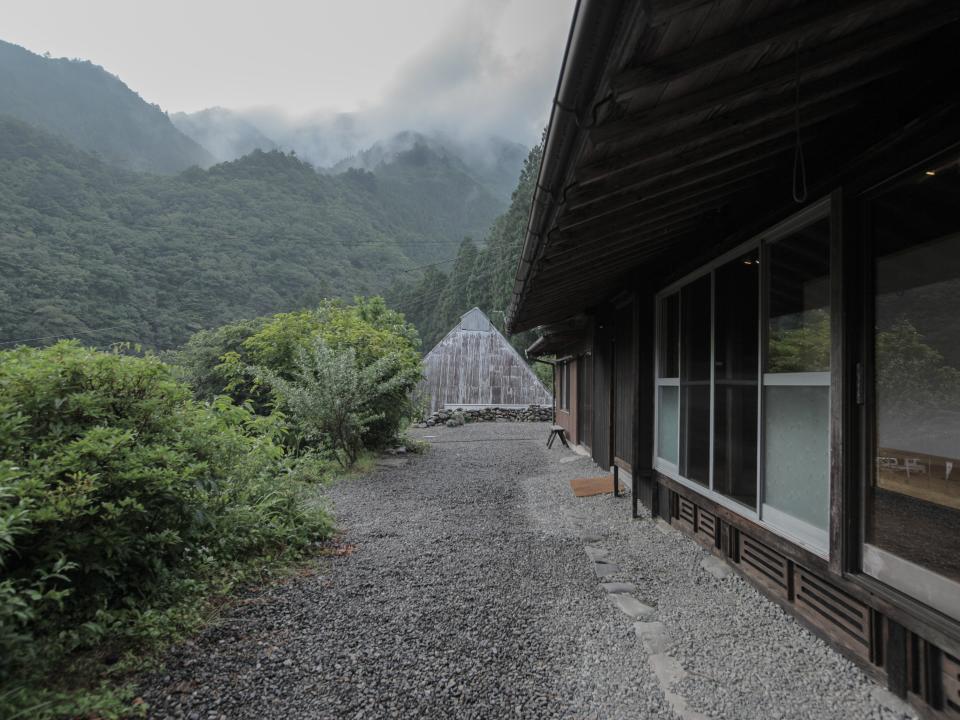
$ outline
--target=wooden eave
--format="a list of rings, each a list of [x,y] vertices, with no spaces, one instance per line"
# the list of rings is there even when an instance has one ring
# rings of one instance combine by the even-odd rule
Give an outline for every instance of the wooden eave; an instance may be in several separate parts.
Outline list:
[[[508,331],[517,332],[560,320],[613,296],[625,278],[646,274],[653,282],[682,260],[720,245],[770,208],[796,206],[791,199],[798,126],[813,200],[820,184],[834,178],[863,150],[952,92],[937,78],[953,76],[941,63],[960,64],[950,51],[960,34],[960,5],[952,0],[886,0],[838,2],[834,0],[723,0],[629,3],[580,0],[551,120],[534,203],[508,317]],[[577,43],[589,44],[590,53],[583,53]],[[597,3],[607,15],[599,23]]]

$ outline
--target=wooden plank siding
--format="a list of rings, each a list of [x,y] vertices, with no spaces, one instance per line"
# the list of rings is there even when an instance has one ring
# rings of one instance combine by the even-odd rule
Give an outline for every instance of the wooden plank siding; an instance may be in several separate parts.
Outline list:
[[[628,472],[632,472],[634,460],[634,419],[636,390],[638,378],[635,365],[634,342],[634,309],[632,300],[615,310],[614,335],[614,387],[615,391],[614,414],[615,425],[614,434],[614,458],[613,462]]]
[[[610,468],[613,463],[611,448],[613,426],[611,421],[612,417],[612,399],[613,391],[612,374],[614,357],[613,352],[613,314],[611,308],[607,307],[597,314],[594,336],[593,351],[593,417],[592,421],[593,435],[592,455],[596,463],[603,468]]]
[[[579,409],[577,400],[578,386],[578,360],[574,358],[554,365],[554,395],[556,399],[555,416],[555,423],[564,428],[569,441],[579,445],[578,419]],[[562,407],[561,384],[561,377],[564,363],[569,367],[568,375],[570,384],[569,393],[569,406],[566,410]]]
[[[496,329],[479,309],[475,308],[463,316],[460,322],[424,358],[424,378],[419,389],[420,396],[427,398],[431,413],[445,406],[465,406],[472,405],[505,406],[552,405],[553,398],[524,359]]]
[[[593,438],[593,394],[594,390],[593,369],[593,358],[592,350],[580,356],[578,366],[579,371],[577,400],[578,408],[578,432],[579,444],[587,448],[592,448],[595,444]]]

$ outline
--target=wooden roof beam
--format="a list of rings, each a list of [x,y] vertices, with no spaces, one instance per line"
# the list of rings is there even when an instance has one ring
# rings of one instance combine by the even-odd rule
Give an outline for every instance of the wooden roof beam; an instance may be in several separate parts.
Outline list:
[[[783,43],[801,40],[813,30],[825,25],[833,26],[859,15],[868,14],[875,15],[904,4],[902,0],[851,0],[847,2],[832,0],[816,0],[743,24],[730,32],[711,38],[668,56],[640,66],[623,70],[613,78],[612,87],[618,100],[626,100],[650,86],[669,82],[764,45],[776,42]]]
[[[725,156],[679,166],[674,169],[655,176],[648,175],[642,180],[630,185],[628,192],[610,196],[601,196],[591,202],[565,212],[559,217],[557,224],[561,231],[566,231],[578,226],[597,221],[601,217],[633,208],[644,201],[713,180],[731,176],[744,177],[751,167],[762,164],[768,166],[771,158],[794,146],[793,137],[783,137],[751,149],[738,156]],[[645,195],[639,191],[649,189]]]
[[[656,175],[663,170],[668,170],[677,166],[689,167],[736,154],[778,138],[795,134],[795,124],[790,117],[777,117],[757,126],[736,132],[712,142],[682,151],[674,150],[673,154],[666,153],[648,158],[631,153],[627,158],[608,161],[605,166],[606,176],[586,185],[580,185],[568,196],[572,208],[578,207],[579,195],[597,194],[607,197],[629,192],[639,181],[631,183],[630,178],[634,175]],[[800,115],[803,130],[857,107],[856,99],[846,99],[841,101],[831,101],[809,109]],[[805,140],[810,138],[804,134]],[[632,175],[624,177],[628,172]]]
[[[543,258],[551,260],[582,252],[585,245],[596,250],[622,246],[652,227],[659,225],[665,220],[688,216],[699,216],[706,212],[718,209],[729,203],[730,199],[750,187],[752,183],[740,181],[734,184],[729,183],[721,189],[711,187],[701,191],[697,199],[673,203],[654,210],[612,223],[607,227],[565,238],[560,242],[548,242]]]
[[[950,0],[942,0],[907,13],[882,20],[854,33],[806,50],[801,55],[802,82],[808,82],[909,43],[960,17],[960,4]],[[624,123],[640,124],[649,129],[659,126],[669,126],[683,117],[704,112],[718,105],[727,105],[793,83],[796,71],[796,58],[792,56],[713,83],[701,89],[619,119],[602,124],[591,131],[591,139],[597,146],[611,141],[624,132]]]
[[[732,134],[741,133],[766,124],[771,120],[788,118],[796,109],[794,89],[791,87],[771,98],[722,113],[706,121],[651,138],[643,126],[631,122],[624,125],[624,135],[617,140],[618,151],[612,155],[577,168],[575,178],[582,187],[612,174],[672,152],[679,147],[708,143]],[[833,76],[802,87],[800,108],[802,121],[805,110],[825,102],[837,100],[847,108],[860,101],[860,95],[851,95],[854,91],[894,73],[903,67],[903,62],[897,61],[872,65],[865,71],[859,67],[838,76]],[[620,147],[636,138],[627,151]]]
[[[620,268],[657,254],[674,243],[677,235],[691,231],[703,225],[702,216],[665,219],[646,228],[642,233],[643,241],[605,249],[595,249],[575,257],[568,258],[555,262],[548,256],[539,261],[538,271],[544,279],[559,274],[573,276],[574,282],[587,281],[596,274],[603,275],[609,273],[609,267],[605,267],[605,262]],[[567,283],[557,283],[564,288],[570,287]]]

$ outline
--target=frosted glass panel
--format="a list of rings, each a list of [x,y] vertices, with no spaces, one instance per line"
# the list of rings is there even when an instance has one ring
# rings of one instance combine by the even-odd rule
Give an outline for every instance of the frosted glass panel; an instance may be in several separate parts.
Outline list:
[[[674,465],[678,464],[678,431],[679,409],[679,388],[675,386],[664,386],[659,388],[658,435],[658,457]]]
[[[780,512],[773,514],[780,520],[784,530],[825,549],[829,518],[829,388],[825,386],[766,386],[765,391],[765,504]]]

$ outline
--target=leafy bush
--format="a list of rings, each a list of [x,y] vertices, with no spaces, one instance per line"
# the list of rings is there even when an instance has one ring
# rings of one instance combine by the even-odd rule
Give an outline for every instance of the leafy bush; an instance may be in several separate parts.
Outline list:
[[[260,375],[273,389],[292,418],[296,418],[307,442],[331,449],[344,467],[354,464],[364,446],[364,441],[373,423],[384,419],[385,411],[398,394],[408,392],[420,378],[419,367],[404,366],[402,355],[395,350],[363,367],[359,365],[354,347],[347,347],[338,351],[330,347],[322,336],[315,336],[310,346],[299,349],[290,381],[268,368],[259,369]]]
[[[291,382],[300,370],[298,363],[303,351],[311,352],[317,338],[321,339],[333,353],[352,352],[357,369],[362,371],[387,357],[391,358],[389,375],[384,376],[365,403],[367,417],[360,436],[362,447],[380,448],[394,440],[405,419],[413,416],[410,394],[420,377],[419,339],[415,329],[398,313],[388,308],[382,298],[356,298],[353,306],[332,300],[323,301],[317,308],[235,323],[215,330],[197,333],[172,357],[198,391],[198,397],[209,398],[224,391],[239,403],[249,402],[258,414],[270,414],[281,399],[260,381],[267,379]],[[291,410],[288,419],[292,430],[286,439],[287,447],[297,453],[315,448],[325,434],[302,424],[298,412]]]
[[[222,397],[204,405],[193,400],[189,388],[173,379],[170,368],[154,357],[139,358],[85,349],[74,342],[62,342],[45,349],[20,348],[0,353],[0,556],[0,682],[23,673],[41,647],[48,662],[60,654],[132,633],[163,634],[167,611],[187,596],[202,594],[203,582],[245,557],[291,555],[330,532],[330,519],[323,509],[303,502],[298,484],[283,470],[285,459],[278,438],[285,429],[282,415],[263,417]]]

